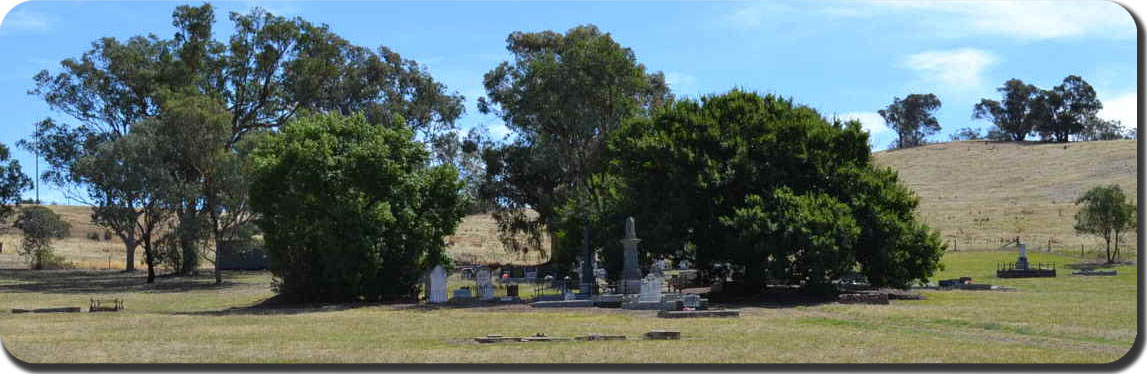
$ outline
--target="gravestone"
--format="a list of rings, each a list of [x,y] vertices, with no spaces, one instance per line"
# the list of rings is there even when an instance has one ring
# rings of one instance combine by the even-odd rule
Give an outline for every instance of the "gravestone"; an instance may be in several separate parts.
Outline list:
[[[494,286],[491,279],[492,273],[487,267],[481,267],[476,273],[477,291],[479,300],[491,300],[495,298],[494,293]]]
[[[468,288],[461,288],[463,289],[458,289],[453,292],[453,298],[458,299],[469,299],[473,297],[473,296],[470,289]]]
[[[1026,270],[1029,268],[1028,259],[1026,255],[1026,245],[1022,243],[1018,243],[1019,252],[1019,256],[1016,263],[1016,268],[1020,270]]]
[[[642,277],[638,262],[638,257],[637,246],[642,240],[636,237],[635,228],[635,222],[633,217],[628,217],[625,226],[625,237],[620,240],[624,248],[624,265],[622,270],[618,292],[622,294],[635,294],[641,292],[642,281]]]
[[[701,309],[702,304],[701,303],[701,296],[694,294],[688,294],[683,297],[683,306],[690,309],[697,310]]]
[[[641,281],[641,290],[639,298],[639,302],[661,302],[661,294],[662,282],[661,278],[653,274],[649,274]]]
[[[430,303],[444,303],[448,301],[447,296],[447,273],[442,265],[437,265],[427,274],[427,301]]]
[[[527,269],[525,272],[525,279],[529,280],[533,280],[537,279],[537,277],[538,273],[536,269]]]

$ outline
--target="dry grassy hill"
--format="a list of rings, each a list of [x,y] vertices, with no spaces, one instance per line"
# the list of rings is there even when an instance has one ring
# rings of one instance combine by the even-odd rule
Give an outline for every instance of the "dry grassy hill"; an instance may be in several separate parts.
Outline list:
[[[57,253],[80,268],[99,269],[123,269],[124,248],[121,240],[113,235],[110,240],[103,240],[104,229],[90,223],[90,208],[81,206],[48,205],[51,209],[72,225],[70,235],[53,243]],[[496,223],[490,215],[471,215],[464,218],[453,237],[448,238],[450,255],[457,261],[465,263],[488,263],[522,265],[533,265],[542,263],[548,260],[548,243],[543,243],[546,251],[521,254],[508,252],[502,249],[502,244],[498,239]],[[0,232],[0,241],[3,251],[0,255],[0,269],[22,268],[27,267],[22,258],[15,253],[20,243],[20,231],[10,227],[11,221],[0,226],[8,228]],[[135,257],[142,263],[143,257],[141,248]],[[100,240],[88,239],[89,234],[96,234]]]
[[[1119,184],[1130,197],[1136,194],[1136,144],[1134,140],[1058,144],[991,143],[972,141],[935,144],[912,149],[877,152],[874,157],[877,164],[898,169],[900,177],[921,197],[920,212],[923,219],[942,232],[943,237],[959,250],[998,248],[1002,241],[1018,236],[1032,248],[1046,249],[1050,239],[1052,250],[1078,254],[1082,245],[1089,251],[1098,250],[1103,242],[1095,237],[1076,235],[1073,230],[1074,214],[1079,210],[1073,203],[1083,192],[1097,185]],[[1133,233],[1125,241],[1128,250],[1135,248]],[[1133,256],[1133,249],[1123,252]]]

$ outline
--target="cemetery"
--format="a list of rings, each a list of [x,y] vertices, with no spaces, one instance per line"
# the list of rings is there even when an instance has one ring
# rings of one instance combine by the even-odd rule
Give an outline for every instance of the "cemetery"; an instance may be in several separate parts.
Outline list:
[[[20,74],[11,103],[19,127],[0,142],[0,338],[11,357],[26,363],[604,363],[980,363],[1102,364],[1124,359],[1139,340],[1137,132],[1128,117],[1135,93],[1120,79],[1129,65],[1081,61],[1097,50],[1113,55],[1124,50],[1073,33],[1113,16],[1047,18],[1076,42],[1065,45],[1041,29],[1039,43],[1010,43],[1011,28],[940,37],[929,32],[937,19],[955,18],[981,29],[984,23],[944,7],[871,8],[852,15],[824,4],[694,4],[532,3],[508,10],[503,4],[361,3],[288,4],[155,4],[62,10],[33,2],[21,5],[16,28],[0,30],[15,59],[0,59]],[[42,27],[25,9],[51,11],[69,27]],[[125,16],[163,29],[138,30],[108,22]],[[1020,74],[1045,88],[1012,77],[997,87],[980,78]],[[1003,12],[1008,25],[1049,27]],[[933,50],[938,41],[971,45],[961,50]],[[839,55],[876,55],[842,67]],[[816,26],[784,36],[769,27]],[[1078,74],[1098,70],[1095,87]]]

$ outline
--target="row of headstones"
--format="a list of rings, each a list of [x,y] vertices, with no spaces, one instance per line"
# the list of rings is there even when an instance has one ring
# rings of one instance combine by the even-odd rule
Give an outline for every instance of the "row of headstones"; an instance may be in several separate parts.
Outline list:
[[[427,274],[425,282],[425,289],[428,290],[427,295],[427,301],[430,303],[444,303],[448,302],[447,295],[447,279],[448,275],[445,269],[442,265],[437,265]],[[495,298],[494,293],[494,286],[492,281],[491,272],[488,268],[482,267],[477,272],[476,276],[478,300],[491,300]],[[468,299],[473,297],[468,289],[459,289],[454,292],[454,298],[459,299]]]

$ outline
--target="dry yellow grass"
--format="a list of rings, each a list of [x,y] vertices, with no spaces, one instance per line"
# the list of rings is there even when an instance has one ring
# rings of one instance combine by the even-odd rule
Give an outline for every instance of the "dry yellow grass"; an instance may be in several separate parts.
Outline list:
[[[488,214],[467,215],[457,229],[454,236],[447,239],[450,246],[448,252],[454,261],[466,263],[484,263],[526,265],[536,265],[548,261],[549,248],[550,244],[548,238],[542,242],[542,251],[535,251],[528,253],[518,253],[505,250],[499,239],[497,225],[493,217]]]
[[[47,206],[72,225],[70,235],[53,243],[56,253],[60,255],[80,269],[113,269],[122,270],[124,266],[125,250],[121,240],[113,235],[111,240],[103,240],[104,229],[92,224],[90,219],[91,211],[89,207],[77,206],[49,205]],[[548,258],[548,240],[543,243],[543,252],[515,253],[504,250],[498,238],[497,227],[492,216],[485,214],[467,215],[453,236],[447,239],[450,244],[448,251],[455,261],[467,263],[489,263],[523,265],[534,265],[546,262]],[[20,230],[11,228],[0,234],[0,243],[3,243],[3,253],[0,253],[0,269],[25,268],[27,264],[15,253],[20,243]],[[92,240],[87,238],[88,233],[97,233],[101,240]],[[142,267],[142,250],[138,250],[136,257]]]
[[[1130,197],[1136,195],[1136,144],[1134,140],[1060,144],[1024,144],[971,141],[935,144],[912,149],[878,152],[873,156],[877,164],[897,170],[902,180],[921,197],[920,216],[933,227],[939,229],[947,242],[955,244],[956,250],[998,248],[1002,241],[1019,236],[1031,248],[1045,250],[1050,239],[1053,251],[1078,254],[1082,244],[1091,256],[1102,247],[1102,240],[1092,236],[1076,235],[1073,229],[1074,215],[1078,210],[1073,201],[1087,190],[1098,185],[1119,184]],[[1135,252],[1135,237],[1133,233],[1120,243],[1128,249],[1122,252],[1132,257]]]

